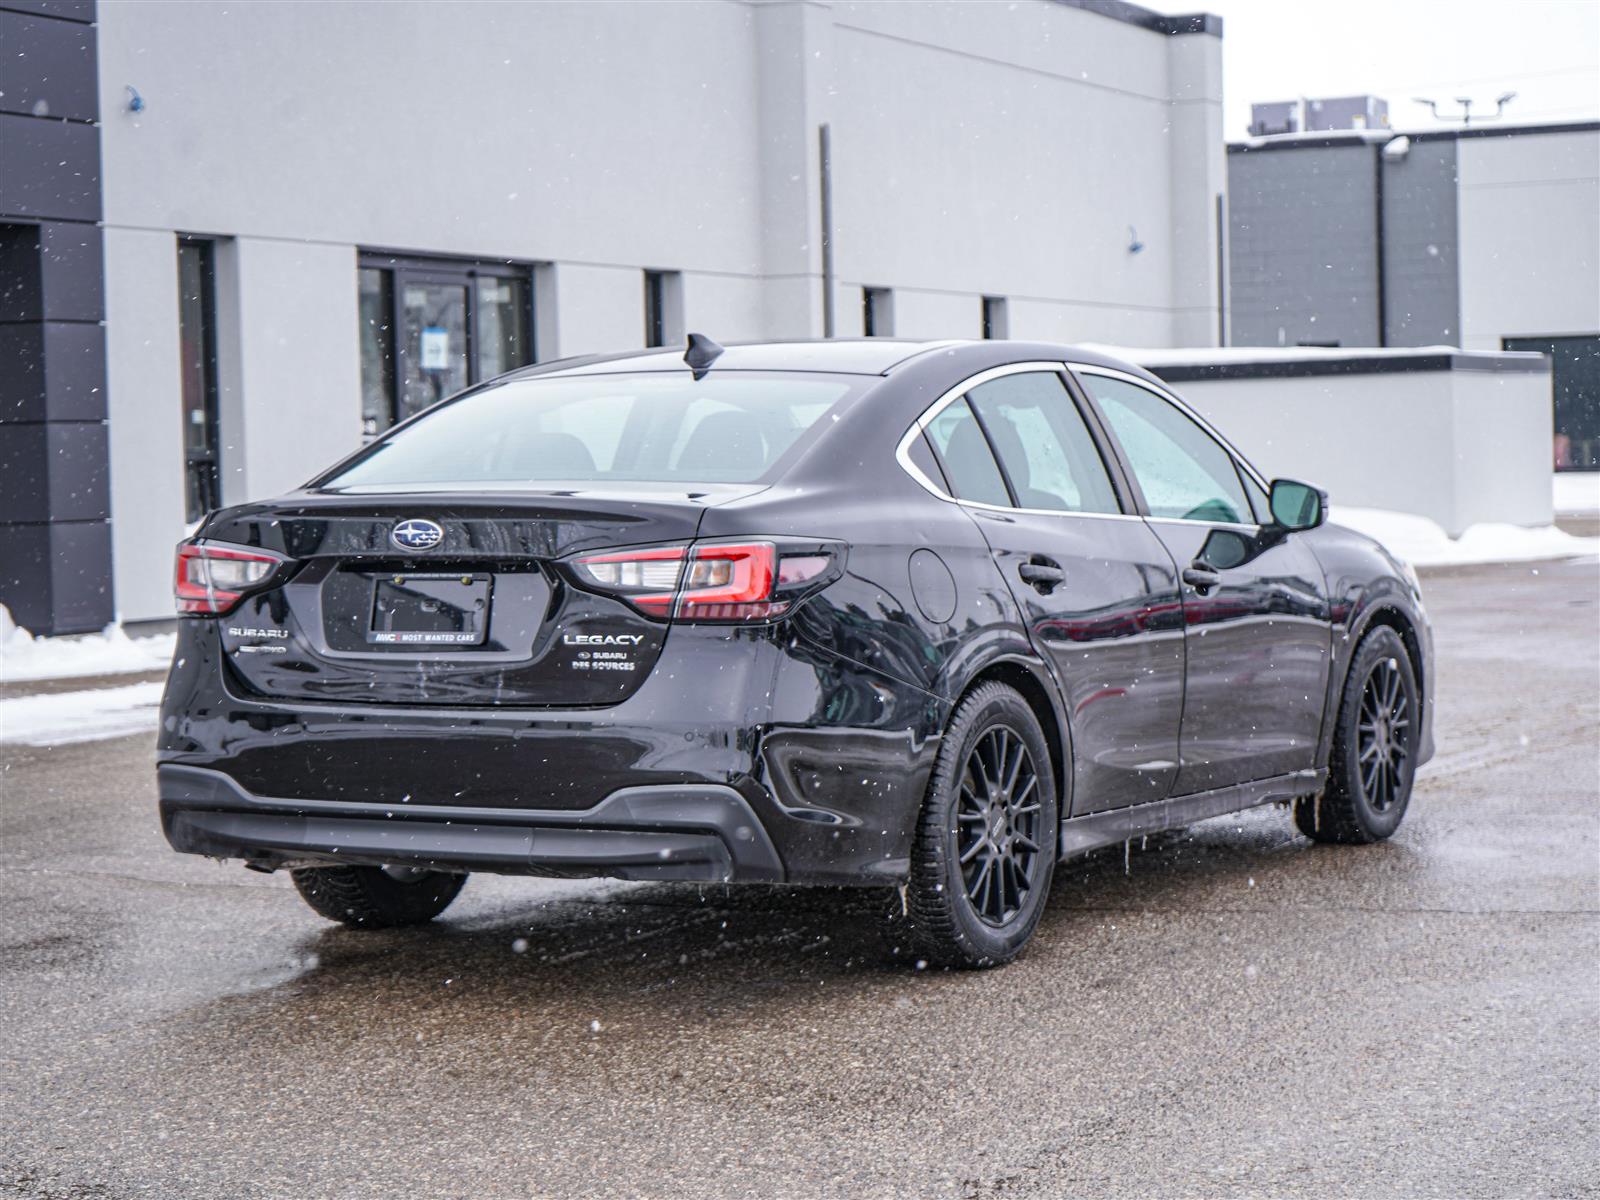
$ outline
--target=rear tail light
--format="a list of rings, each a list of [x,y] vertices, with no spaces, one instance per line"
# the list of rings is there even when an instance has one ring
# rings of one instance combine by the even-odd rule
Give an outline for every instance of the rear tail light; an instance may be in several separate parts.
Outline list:
[[[827,582],[840,555],[835,549],[810,543],[793,551],[770,541],[654,547],[581,556],[571,564],[586,586],[621,597],[648,616],[687,622],[736,623],[770,620],[781,616],[806,594]]]
[[[208,543],[184,542],[177,547],[175,594],[178,612],[216,615],[228,612],[247,594],[263,585],[287,560],[270,552]]]
[[[683,546],[665,546],[580,557],[572,564],[584,581],[597,589],[618,595],[648,615],[664,618],[671,616],[687,548]]]

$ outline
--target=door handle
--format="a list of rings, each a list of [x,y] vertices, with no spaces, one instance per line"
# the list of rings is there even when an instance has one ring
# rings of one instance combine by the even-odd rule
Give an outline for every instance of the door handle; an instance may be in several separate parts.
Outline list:
[[[1065,580],[1065,571],[1056,563],[1042,556],[1035,555],[1030,561],[1021,564],[1018,569],[1020,577],[1042,593],[1048,593],[1056,585]]]
[[[1221,583],[1220,574],[1214,569],[1197,562],[1182,570],[1182,581],[1193,587],[1199,594],[1204,595]]]

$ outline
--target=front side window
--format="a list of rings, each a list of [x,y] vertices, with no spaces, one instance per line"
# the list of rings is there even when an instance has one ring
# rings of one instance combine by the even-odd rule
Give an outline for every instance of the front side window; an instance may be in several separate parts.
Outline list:
[[[1207,431],[1170,402],[1147,388],[1118,379],[1085,372],[1079,377],[1099,405],[1115,435],[1140,486],[1151,516],[1221,523],[1252,524],[1251,509],[1231,455]]]
[[[983,424],[1021,508],[1069,512],[1116,513],[1120,511],[1111,481],[1084,421],[1058,373],[1038,371],[1003,376],[972,388],[967,397]]]
[[[356,461],[319,485],[331,488],[382,488],[438,484],[530,484],[602,481],[756,482],[771,474],[788,455],[813,438],[835,407],[866,384],[843,378],[730,372],[697,381],[666,373],[511,380],[453,399],[371,447]]]

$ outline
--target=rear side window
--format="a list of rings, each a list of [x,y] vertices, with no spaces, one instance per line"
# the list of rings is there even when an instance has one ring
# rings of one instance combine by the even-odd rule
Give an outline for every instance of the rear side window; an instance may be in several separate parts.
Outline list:
[[[670,373],[513,380],[443,403],[374,445],[345,469],[319,483],[330,488],[485,482],[681,481],[685,483],[758,482],[776,470],[789,454],[813,439],[835,408],[867,385],[845,378],[728,372],[697,381]]]
[[[1251,510],[1231,455],[1205,429],[1166,399],[1145,388],[1125,381],[1085,372],[1080,375],[1085,388],[1094,396],[1121,446],[1144,495],[1151,516],[1225,523],[1252,524]]]
[[[1040,371],[1003,376],[973,388],[967,396],[990,437],[1021,508],[1068,512],[1117,513],[1120,509],[1108,473],[1079,410],[1058,374]]]
[[[960,499],[1009,508],[1012,502],[983,432],[965,399],[950,404],[939,413],[927,427],[926,431],[940,457],[953,495]]]

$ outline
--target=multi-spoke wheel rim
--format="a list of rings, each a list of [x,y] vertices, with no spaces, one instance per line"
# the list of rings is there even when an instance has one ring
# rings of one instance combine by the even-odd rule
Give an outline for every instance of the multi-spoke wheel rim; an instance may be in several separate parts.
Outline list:
[[[1008,924],[1024,909],[1034,888],[1040,853],[1041,799],[1036,765],[1020,734],[1006,726],[994,726],[983,733],[970,752],[963,769],[956,813],[956,841],[962,881],[968,901],[981,921],[996,928]]]
[[[1364,798],[1375,812],[1385,812],[1400,799],[1410,751],[1411,729],[1410,699],[1397,661],[1387,657],[1374,664],[1364,684],[1357,727],[1358,773]]]

